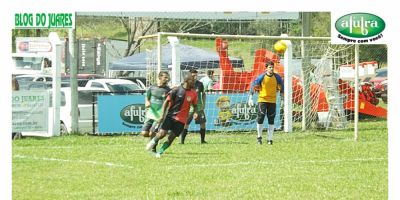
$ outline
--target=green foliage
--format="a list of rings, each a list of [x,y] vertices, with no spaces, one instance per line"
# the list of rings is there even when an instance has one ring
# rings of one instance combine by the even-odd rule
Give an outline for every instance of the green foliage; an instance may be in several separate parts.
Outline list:
[[[359,141],[353,141],[353,131],[296,132],[291,134],[275,133],[273,146],[256,145],[256,133],[237,133],[229,134],[209,133],[206,137],[209,144],[201,146],[198,134],[189,134],[184,146],[175,142],[159,160],[143,149],[149,139],[138,136],[83,136],[71,135],[46,139],[28,138],[13,141],[12,156],[12,179],[13,199],[190,199],[388,199],[388,138],[386,121],[372,121],[360,123]]]
[[[318,37],[330,37],[331,35],[330,27],[331,25],[330,13],[328,12],[314,12],[316,13],[312,13],[311,20],[311,36]]]
[[[378,61],[378,63],[380,66],[381,67],[386,65],[387,63],[387,45],[378,45],[374,44],[376,45],[360,45],[359,49],[360,55],[360,62],[369,61]]]
[[[286,31],[281,29],[280,27],[280,23],[277,21],[256,21],[249,24],[248,33],[250,35],[259,35],[274,36],[278,36],[282,34],[280,33],[286,33]]]
[[[82,38],[105,38],[121,40],[127,40],[127,36],[128,34],[124,27],[119,18],[113,17],[90,17],[76,16],[76,35],[77,39]]]

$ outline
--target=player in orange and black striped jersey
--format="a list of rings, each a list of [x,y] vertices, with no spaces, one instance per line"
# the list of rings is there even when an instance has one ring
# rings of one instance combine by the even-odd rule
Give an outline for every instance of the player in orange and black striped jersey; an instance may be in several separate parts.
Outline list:
[[[185,78],[184,83],[179,86],[172,89],[164,102],[162,109],[162,114],[160,120],[161,124],[160,129],[156,136],[145,146],[147,150],[151,151],[153,147],[157,144],[159,140],[163,138],[167,135],[168,131],[171,131],[166,142],[164,142],[158,153],[155,154],[156,157],[160,157],[161,153],[162,155],[166,149],[170,147],[175,138],[180,135],[188,118],[189,111],[191,105],[193,105],[194,111],[194,119],[198,118],[197,113],[197,108],[198,98],[196,92],[193,88],[194,84],[194,79],[190,73]]]

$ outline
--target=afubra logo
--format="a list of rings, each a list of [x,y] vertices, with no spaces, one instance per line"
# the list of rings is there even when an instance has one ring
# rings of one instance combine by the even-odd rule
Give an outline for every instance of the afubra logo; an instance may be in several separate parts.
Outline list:
[[[383,37],[382,33],[385,28],[385,23],[383,19],[375,15],[367,13],[353,13],[342,16],[335,23],[335,29],[340,33],[337,37],[348,42],[359,43],[363,43],[372,42],[379,39]]]
[[[123,108],[120,112],[120,116],[122,120],[129,124],[125,124],[123,125],[136,124],[141,124],[144,122],[145,118],[145,108],[144,104],[132,104]]]

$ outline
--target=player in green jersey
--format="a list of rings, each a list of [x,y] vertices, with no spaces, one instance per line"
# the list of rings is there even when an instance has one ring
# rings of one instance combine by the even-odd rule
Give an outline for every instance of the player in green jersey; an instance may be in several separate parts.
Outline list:
[[[158,76],[158,82],[157,86],[150,86],[146,93],[145,101],[146,113],[146,118],[142,130],[142,135],[146,137],[154,137],[156,133],[154,131],[158,125],[157,121],[158,122],[161,116],[162,106],[170,90],[169,86],[167,85],[170,79],[169,72],[161,71]]]

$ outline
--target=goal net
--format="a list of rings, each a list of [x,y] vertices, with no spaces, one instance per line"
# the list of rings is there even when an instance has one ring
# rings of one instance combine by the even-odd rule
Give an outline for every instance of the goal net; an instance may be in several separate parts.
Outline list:
[[[147,85],[155,84],[158,70],[168,70],[173,80],[172,86],[178,84],[192,67],[199,71],[198,80],[204,77],[210,69],[214,71],[214,84],[212,90],[207,91],[205,110],[207,119],[206,125],[208,130],[225,131],[248,131],[256,129],[257,105],[252,107],[247,104],[249,91],[252,81],[259,75],[265,72],[265,63],[272,60],[275,64],[274,71],[289,82],[289,96],[281,96],[277,93],[277,105],[274,129],[284,129],[285,115],[290,121],[290,130],[304,130],[320,128],[325,129],[346,129],[353,128],[354,99],[356,90],[354,86],[354,79],[341,77],[343,69],[354,69],[355,58],[353,45],[331,45],[328,38],[275,37],[257,36],[187,34],[163,34],[146,38],[147,72]],[[283,54],[276,53],[273,48],[275,42],[282,39],[292,42],[289,55],[288,50]],[[192,123],[189,128],[197,131],[198,125]],[[177,37],[173,45],[168,37]],[[285,99],[289,114],[284,112]],[[265,119],[264,126],[269,126]],[[254,101],[257,102],[257,96],[254,96]],[[285,67],[289,76],[285,75]]]

